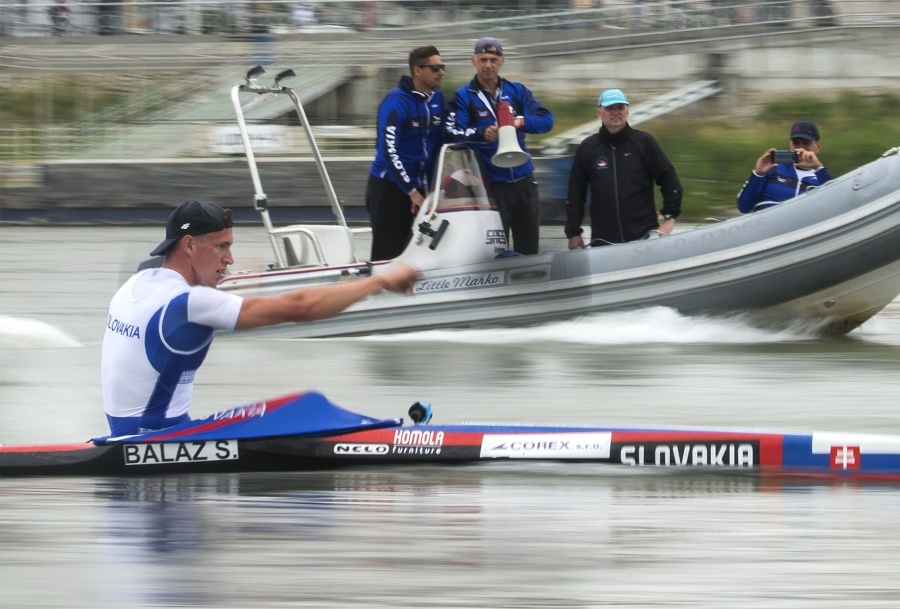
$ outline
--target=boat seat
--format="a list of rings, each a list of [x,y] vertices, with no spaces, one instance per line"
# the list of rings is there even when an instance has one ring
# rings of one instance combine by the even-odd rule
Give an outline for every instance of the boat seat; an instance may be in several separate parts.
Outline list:
[[[357,263],[353,234],[350,229],[342,226],[322,225],[291,225],[271,230],[273,235],[281,243],[285,253],[285,258],[287,266],[330,266]]]

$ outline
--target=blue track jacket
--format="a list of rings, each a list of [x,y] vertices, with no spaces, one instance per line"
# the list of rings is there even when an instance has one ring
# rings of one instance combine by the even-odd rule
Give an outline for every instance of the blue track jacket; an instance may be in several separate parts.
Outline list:
[[[539,134],[550,132],[555,121],[552,113],[537,101],[530,90],[522,84],[501,78],[497,99],[493,99],[491,95],[482,88],[476,77],[469,83],[459,88],[449,105],[445,129],[446,140],[458,143],[469,143],[482,154],[489,182],[515,182],[534,172],[532,161],[517,167],[509,168],[497,167],[489,161],[497,151],[499,142],[485,142],[484,131],[488,127],[497,125],[496,104],[501,101],[510,102],[516,116],[525,118],[524,128],[516,131],[519,145],[526,152],[525,133]]]
[[[370,170],[375,177],[392,181],[407,195],[418,189],[429,190],[427,184],[433,178],[432,174],[443,139],[442,121],[445,108],[444,98],[438,89],[429,95],[414,90],[411,76],[404,75],[397,86],[385,96],[378,108],[376,142],[376,154]]]
[[[805,193],[812,187],[820,186],[833,179],[827,168],[823,167],[817,170],[814,177],[807,177],[801,181],[794,166],[790,164],[780,164],[762,176],[757,176],[753,171],[737,196],[737,205],[740,213],[748,213],[771,207]]]

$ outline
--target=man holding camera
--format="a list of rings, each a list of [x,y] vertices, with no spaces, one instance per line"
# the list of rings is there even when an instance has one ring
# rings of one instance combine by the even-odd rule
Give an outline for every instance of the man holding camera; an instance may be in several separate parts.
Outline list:
[[[769,149],[759,158],[751,175],[738,194],[737,199],[738,210],[742,213],[749,213],[772,207],[806,192],[829,181],[832,177],[828,170],[817,158],[817,154],[822,148],[818,129],[814,123],[809,121],[798,121],[792,127],[789,139],[790,150]]]

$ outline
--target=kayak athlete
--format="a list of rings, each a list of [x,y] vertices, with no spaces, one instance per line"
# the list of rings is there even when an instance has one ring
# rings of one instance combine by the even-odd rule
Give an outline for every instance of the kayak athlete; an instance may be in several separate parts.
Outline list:
[[[276,295],[242,297],[220,291],[215,287],[232,263],[233,225],[231,211],[212,203],[189,200],[171,212],[166,225],[166,238],[151,252],[151,256],[166,256],[162,266],[137,272],[117,292],[110,302],[101,355],[101,374],[104,408],[112,435],[121,436],[166,428],[188,420],[195,373],[203,362],[217,330],[242,330],[289,322],[301,323],[335,316],[352,304],[382,290],[410,294],[418,273],[409,266],[398,266],[374,276],[333,285],[302,288]]]

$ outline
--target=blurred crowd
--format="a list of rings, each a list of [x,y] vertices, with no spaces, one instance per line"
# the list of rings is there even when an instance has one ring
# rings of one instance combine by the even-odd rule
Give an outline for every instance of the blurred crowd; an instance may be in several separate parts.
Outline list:
[[[380,28],[399,28],[431,22],[438,24],[489,19],[503,19],[510,29],[551,28],[678,29],[716,25],[785,24],[810,21],[818,25],[837,25],[839,14],[897,13],[899,0],[764,0],[760,2],[745,0],[496,0],[488,4],[471,0],[409,0],[375,1],[289,0],[282,2],[256,1],[244,2],[192,0],[0,0],[0,35],[13,37],[138,34],[282,34],[334,30],[368,30]]]

